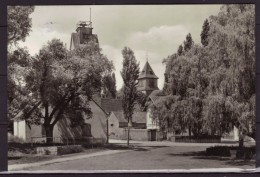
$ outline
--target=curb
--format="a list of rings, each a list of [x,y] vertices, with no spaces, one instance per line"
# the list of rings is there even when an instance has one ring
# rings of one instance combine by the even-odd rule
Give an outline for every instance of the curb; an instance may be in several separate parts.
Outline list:
[[[80,155],[69,157],[64,157],[56,159],[54,159],[46,161],[35,163],[20,164],[10,165],[8,167],[8,171],[17,170],[21,170],[25,168],[27,168],[39,166],[51,164],[56,163],[64,162],[69,161],[82,159],[87,158],[98,156],[114,154],[124,152],[129,150],[105,150],[107,151],[97,152],[93,153],[84,155]]]

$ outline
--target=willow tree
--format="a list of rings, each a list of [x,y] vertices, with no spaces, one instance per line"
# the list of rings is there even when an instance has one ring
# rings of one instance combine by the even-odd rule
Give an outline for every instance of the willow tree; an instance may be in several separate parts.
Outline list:
[[[212,60],[211,69],[213,71],[211,75],[209,91],[210,92],[209,96],[219,95],[219,97],[224,96],[225,100],[225,107],[230,113],[225,116],[226,119],[230,119],[232,124],[237,126],[239,130],[239,135],[240,143],[242,146],[244,137],[246,134],[255,138],[255,114],[253,109],[255,108],[255,64],[255,10],[254,5],[246,4],[242,4],[240,5],[225,5],[221,7],[220,13],[216,16],[210,17],[211,25],[209,33],[209,43],[207,47]]]

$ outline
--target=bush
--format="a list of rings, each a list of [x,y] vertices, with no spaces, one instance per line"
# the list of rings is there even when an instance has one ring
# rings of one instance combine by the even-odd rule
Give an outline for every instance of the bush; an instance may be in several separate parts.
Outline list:
[[[36,152],[35,148],[30,145],[32,144],[28,143],[21,143],[13,142],[9,142],[8,145],[8,152],[19,152],[25,154],[35,154]]]
[[[179,142],[194,143],[220,143],[221,141],[221,137],[219,136],[210,136],[206,135],[200,136],[194,137],[196,136],[181,136],[177,135],[176,137],[175,135],[175,142]]]
[[[58,149],[58,154],[63,154],[78,153],[83,151],[83,150],[82,146],[78,145],[70,145],[66,146],[59,146]]]
[[[238,159],[242,159],[247,160],[252,159],[255,153],[255,146],[249,147],[244,147],[240,149],[239,147],[235,146],[213,146],[215,147],[210,147],[206,149],[206,154],[209,156],[215,156],[230,157],[231,155],[230,150],[236,150],[236,158]]]
[[[247,160],[252,159],[253,155],[254,157],[255,151],[255,146],[251,147],[244,147],[240,149],[238,149],[236,154],[236,158],[240,159],[244,159]]]
[[[224,146],[213,146],[215,147],[210,147],[206,149],[206,155],[211,156],[216,156],[229,157],[231,156],[230,149],[230,147]]]
[[[15,143],[23,143],[21,144],[25,143],[25,140],[19,137],[15,136],[11,135],[13,134],[8,134],[8,142]]]

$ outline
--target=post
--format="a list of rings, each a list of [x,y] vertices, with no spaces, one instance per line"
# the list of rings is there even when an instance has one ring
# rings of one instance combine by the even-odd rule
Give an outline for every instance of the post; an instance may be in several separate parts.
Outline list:
[[[107,135],[107,138],[106,143],[109,144],[109,127],[108,116],[106,121],[107,127],[107,133],[106,131]]]

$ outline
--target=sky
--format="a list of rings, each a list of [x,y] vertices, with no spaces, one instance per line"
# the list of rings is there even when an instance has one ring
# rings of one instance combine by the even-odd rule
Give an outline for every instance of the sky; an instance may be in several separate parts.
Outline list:
[[[91,9],[91,18],[93,30],[93,34],[97,34],[102,53],[108,57],[108,59],[113,61],[115,68],[115,72],[117,84],[117,89],[121,89],[123,82],[120,73],[122,69],[122,63],[123,59],[121,51],[125,46],[129,47],[134,51],[136,59],[140,62],[140,70],[142,70],[147,59],[158,78],[158,85],[159,89],[163,89],[165,67],[162,63],[163,59],[177,51],[179,45],[183,43],[187,34],[190,32],[195,43],[200,43],[200,35],[203,23],[205,19],[212,15],[217,15],[221,5],[105,5],[93,5],[91,6],[36,6],[34,11],[30,16],[32,19],[32,29],[25,41],[19,44],[27,47],[31,55],[35,55],[43,45],[54,38],[59,39],[65,43],[68,49],[70,44],[71,35],[76,29],[76,24],[80,21],[90,21],[90,7]]]

